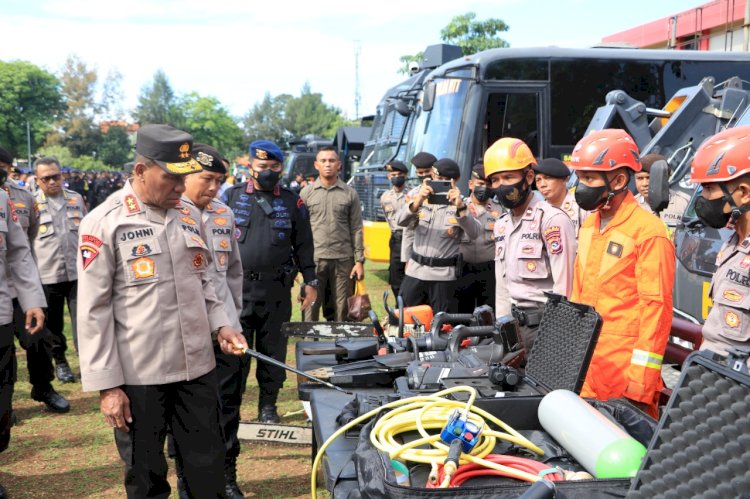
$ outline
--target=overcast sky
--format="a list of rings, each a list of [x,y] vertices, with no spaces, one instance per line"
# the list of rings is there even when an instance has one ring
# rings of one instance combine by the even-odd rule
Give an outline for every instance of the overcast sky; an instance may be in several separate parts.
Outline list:
[[[266,92],[298,94],[306,80],[314,92],[322,93],[325,101],[342,109],[350,118],[355,116],[355,43],[359,44],[360,115],[372,114],[384,91],[405,78],[397,73],[400,55],[415,53],[439,41],[439,32],[454,16],[474,10],[479,19],[500,18],[511,27],[503,36],[513,47],[547,46],[584,47],[600,42],[601,37],[699,6],[706,2],[687,0],[510,0],[476,1],[435,0],[420,2],[405,0],[380,0],[373,2],[345,0],[293,1],[169,0],[0,0],[0,61],[26,60],[57,73],[68,56],[74,53],[103,76],[113,68],[123,74],[124,110],[134,108],[141,90],[161,67],[178,93],[195,91],[202,95],[216,97],[237,117],[244,115]]]

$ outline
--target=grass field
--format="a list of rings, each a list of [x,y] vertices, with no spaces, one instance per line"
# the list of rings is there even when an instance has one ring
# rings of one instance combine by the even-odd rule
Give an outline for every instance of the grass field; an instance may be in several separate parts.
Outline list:
[[[24,351],[18,348],[18,381],[15,387],[14,406],[19,422],[13,429],[10,446],[0,457],[0,483],[5,486],[11,498],[74,498],[81,497],[114,498],[125,497],[122,482],[122,465],[113,442],[112,429],[106,426],[99,411],[98,393],[82,392],[80,383],[62,385],[54,381],[55,388],[71,402],[71,413],[60,415],[48,412],[43,405],[31,399]],[[311,461],[310,447],[299,447],[243,443],[242,452],[238,461],[238,481],[246,496],[264,498],[286,498],[309,497]],[[290,374],[280,396],[279,411],[285,423],[306,424],[306,417],[299,413],[301,406],[297,399],[296,376]],[[387,265],[368,262],[366,266],[366,282],[374,310],[383,318],[382,294],[387,287]],[[257,390],[253,367],[242,407],[242,420],[252,420],[257,416]],[[78,361],[70,350],[68,358],[74,372],[78,373]],[[291,343],[286,360],[294,364],[294,349]],[[295,306],[292,321],[300,320],[299,306]],[[170,461],[170,481],[174,488],[175,480]],[[326,497],[325,491],[319,490],[321,497]],[[69,324],[65,333],[70,337]]]

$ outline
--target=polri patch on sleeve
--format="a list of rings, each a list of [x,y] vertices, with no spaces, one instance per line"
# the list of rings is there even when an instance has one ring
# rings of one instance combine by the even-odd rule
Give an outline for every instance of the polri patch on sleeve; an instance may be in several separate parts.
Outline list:
[[[550,254],[559,254],[563,252],[563,248],[561,236],[561,231],[559,226],[552,226],[545,230],[544,231],[544,239],[546,240],[548,248]]]
[[[86,270],[99,254],[99,250],[93,245],[88,243],[82,243],[80,247],[80,251],[82,260],[82,270]]]
[[[622,257],[623,247],[621,244],[615,242],[610,241],[607,248],[607,253],[618,258]]]

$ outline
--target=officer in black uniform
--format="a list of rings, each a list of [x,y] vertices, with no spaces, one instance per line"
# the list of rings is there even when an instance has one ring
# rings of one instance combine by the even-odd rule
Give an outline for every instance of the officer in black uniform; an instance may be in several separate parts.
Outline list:
[[[293,191],[280,186],[279,179],[283,166],[284,154],[274,142],[262,140],[250,143],[251,168],[249,181],[232,187],[225,192],[222,200],[235,212],[235,235],[238,241],[244,271],[243,306],[240,321],[248,343],[259,352],[285,362],[288,340],[280,333],[280,325],[291,318],[291,289],[298,270],[303,274],[305,295],[302,305],[303,312],[316,301],[318,281],[316,280],[312,234],[308,212],[303,202]],[[286,377],[285,369],[259,362],[255,373],[260,390],[258,405],[260,422],[280,423],[276,408],[278,393]],[[244,389],[250,366],[249,358],[245,358],[241,379],[236,380]],[[240,406],[234,408],[224,407],[225,411],[234,410],[238,419]]]

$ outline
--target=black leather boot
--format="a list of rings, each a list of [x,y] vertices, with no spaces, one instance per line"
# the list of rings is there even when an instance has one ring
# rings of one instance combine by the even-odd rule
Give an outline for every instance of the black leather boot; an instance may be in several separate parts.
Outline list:
[[[242,499],[245,497],[243,493],[240,489],[237,483],[236,458],[228,458],[225,463],[224,470],[225,479],[226,483],[225,488],[226,499]]]

